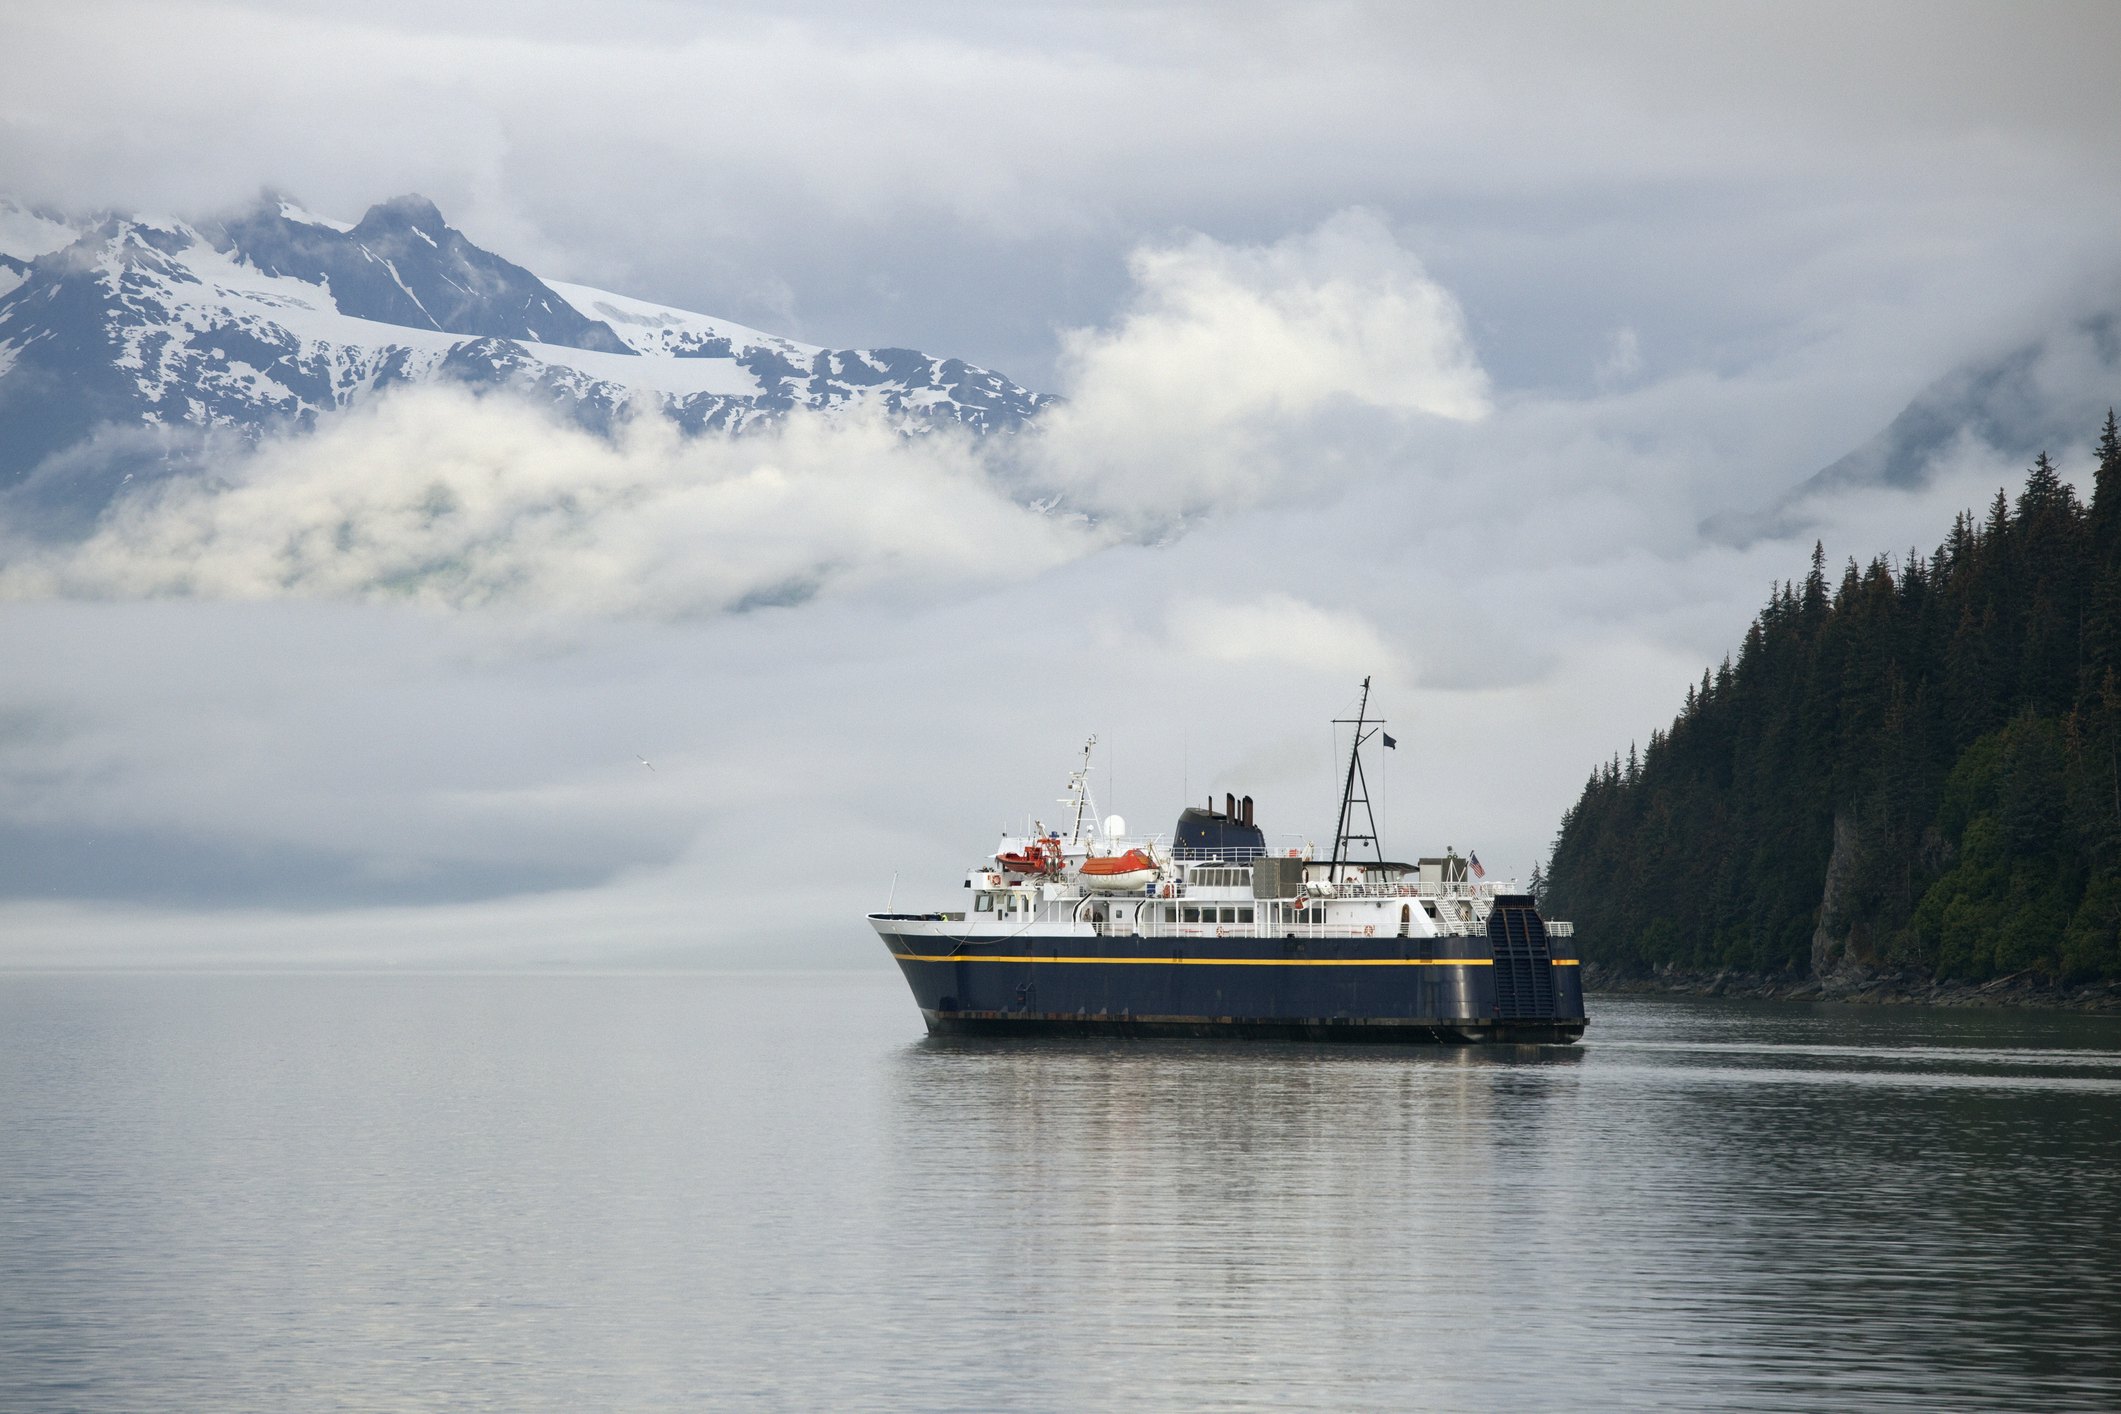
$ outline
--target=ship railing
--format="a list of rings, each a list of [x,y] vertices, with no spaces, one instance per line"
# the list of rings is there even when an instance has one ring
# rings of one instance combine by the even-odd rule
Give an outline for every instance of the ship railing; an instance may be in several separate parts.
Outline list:
[[[1410,876],[1407,882],[1422,897],[1434,899],[1460,899],[1482,901],[1492,900],[1498,890],[1494,881],[1455,881],[1443,883],[1419,883]]]
[[[1239,938],[1274,940],[1286,938],[1309,939],[1399,937],[1396,922],[1367,925],[1288,922],[1277,924],[1216,924],[1194,923],[1167,924],[1157,921],[1136,930],[1101,929],[1119,936],[1137,936],[1150,939],[1192,941]],[[1437,936],[1457,936],[1472,931],[1461,926],[1445,923],[1437,925]]]
[[[1219,849],[1208,849],[1188,847],[1172,847],[1165,852],[1172,860],[1186,862],[1218,862],[1234,864],[1251,864],[1262,858],[1276,855],[1276,851],[1258,847],[1234,847]]]
[[[1418,892],[1412,883],[1391,883],[1367,881],[1355,883],[1343,883],[1319,887],[1331,887],[1331,897],[1352,899],[1356,898],[1415,897]]]
[[[1282,924],[1268,920],[1223,925],[1236,937],[1286,937],[1285,929],[1300,929],[1297,937],[1374,937],[1374,933],[1363,933],[1361,924],[1332,924],[1330,931],[1319,933],[1320,926],[1289,907],[1297,899],[1254,899],[1232,894],[1220,886],[1195,891],[1184,884],[1158,884],[1153,895],[1108,895],[1113,903],[1145,903],[1144,915],[1159,903],[1193,903],[1202,907],[1255,907],[1262,912],[1281,904]],[[1455,903],[1471,897],[1462,893],[1440,899],[1432,892],[1417,892],[1408,884],[1311,884],[1302,897],[1322,906],[1329,899],[1403,899],[1408,903]],[[1471,918],[1459,918],[1459,909],[1448,907],[1429,917],[1437,933],[1479,933],[1487,928],[1487,914],[1473,908]],[[1198,929],[1213,938],[1216,925],[1203,922],[1167,922],[1149,915],[1137,924],[1142,937],[1198,937],[1199,933],[1184,933],[1184,929]],[[1398,931],[1398,914],[1392,914],[1372,927]]]

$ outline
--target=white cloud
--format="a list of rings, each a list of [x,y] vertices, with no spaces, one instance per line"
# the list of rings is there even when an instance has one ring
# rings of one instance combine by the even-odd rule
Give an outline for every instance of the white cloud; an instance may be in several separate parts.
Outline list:
[[[1350,210],[1308,232],[1264,246],[1233,246],[1201,236],[1137,251],[1130,261],[1136,289],[1129,309],[1111,327],[1066,333],[1061,367],[1068,401],[1044,418],[1028,448],[1035,475],[1114,516],[1149,521],[1318,489],[1336,475],[1331,458],[1320,454],[1330,420],[1361,412],[1472,421],[1490,411],[1488,380],[1471,347],[1458,305],[1374,213]]]
[[[213,477],[177,477],[123,497],[82,545],[30,548],[0,573],[0,597],[362,597],[454,609],[494,607],[562,613],[683,616],[876,588],[1027,576],[1095,546],[1081,525],[1024,509],[994,491],[968,439],[944,434],[911,441],[872,421],[804,417],[758,436],[685,438],[661,416],[637,417],[608,442],[518,399],[434,387],[399,391],[324,422],[314,436],[286,435]]]
[[[1133,306],[1112,330],[1073,330],[1063,341],[1072,397],[1079,405],[1127,399],[1189,425],[1232,421],[1265,413],[1301,417],[1335,401],[1459,419],[1478,419],[1489,410],[1487,380],[1469,346],[1460,309],[1375,213],[1349,210],[1313,229],[1266,246],[1232,246],[1198,234],[1174,245],[1139,249],[1129,261],[1137,285]]]
[[[1185,596],[1172,601],[1167,614],[1169,644],[1181,653],[1214,663],[1292,669],[1348,681],[1370,674],[1405,676],[1400,656],[1359,613],[1349,609],[1327,610],[1287,594],[1273,593],[1248,601],[1228,601]]]
[[[1609,335],[1606,346],[1597,363],[1596,376],[1600,387],[1611,387],[1633,381],[1643,368],[1640,338],[1633,326],[1621,326]]]

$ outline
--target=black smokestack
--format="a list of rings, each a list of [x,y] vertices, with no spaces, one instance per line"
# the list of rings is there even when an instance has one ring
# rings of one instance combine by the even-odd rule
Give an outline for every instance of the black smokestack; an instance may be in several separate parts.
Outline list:
[[[1254,826],[1253,813],[1254,809],[1253,800],[1249,795],[1242,799],[1242,823],[1249,828]]]

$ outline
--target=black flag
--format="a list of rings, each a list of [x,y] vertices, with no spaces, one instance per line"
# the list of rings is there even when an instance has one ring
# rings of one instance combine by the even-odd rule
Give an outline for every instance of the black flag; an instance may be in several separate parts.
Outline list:
[[[1396,741],[1390,734],[1382,734],[1383,743],[1387,749],[1396,749]]]

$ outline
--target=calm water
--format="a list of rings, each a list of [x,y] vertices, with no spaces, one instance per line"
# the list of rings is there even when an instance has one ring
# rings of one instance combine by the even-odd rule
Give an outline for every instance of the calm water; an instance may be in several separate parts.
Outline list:
[[[1349,1051],[1266,1045],[929,1043],[893,975],[847,975],[20,977],[0,980],[0,1408],[45,1409],[633,1409],[738,1407],[1702,1408],[2121,1408],[2121,1020],[1598,998],[1587,1044],[1568,1051]]]

